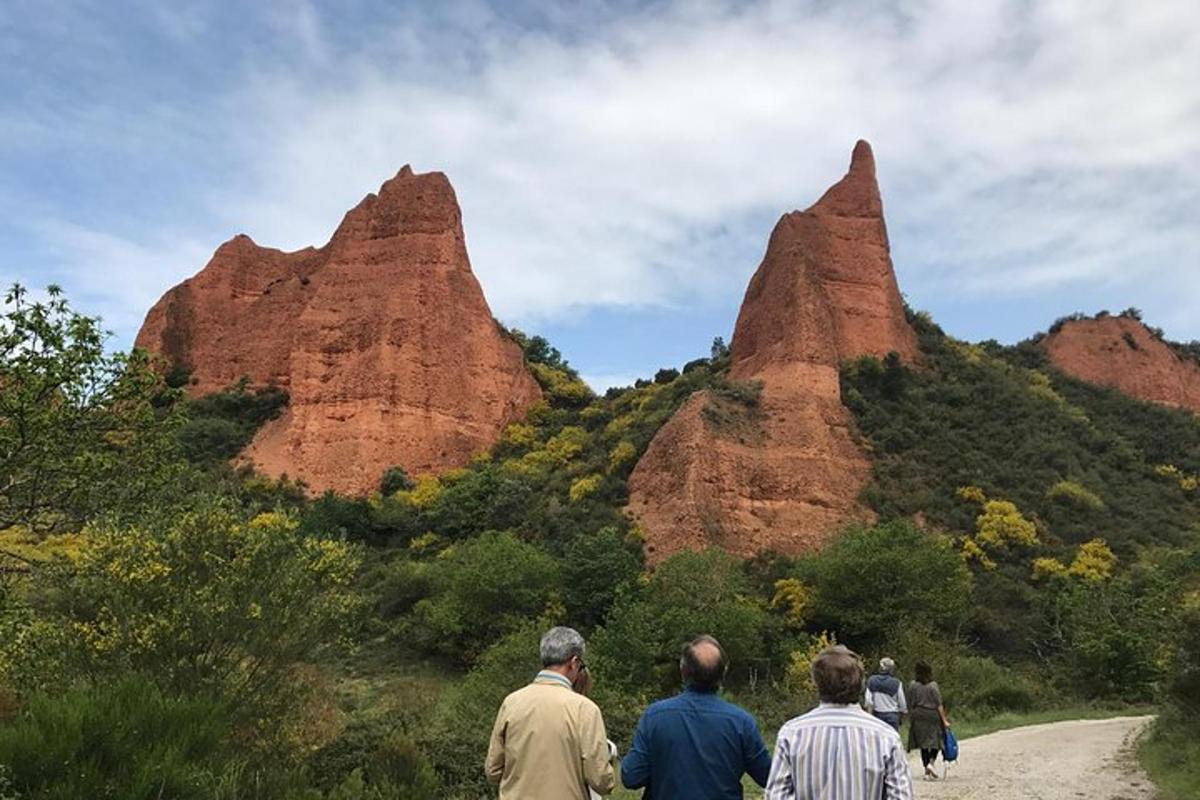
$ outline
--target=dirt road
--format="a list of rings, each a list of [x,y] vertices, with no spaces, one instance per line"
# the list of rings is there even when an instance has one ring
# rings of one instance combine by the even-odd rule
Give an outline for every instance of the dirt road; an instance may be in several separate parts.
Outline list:
[[[1154,796],[1153,786],[1137,766],[1130,750],[1131,744],[1151,717],[1126,717],[1103,720],[1071,721],[1018,728],[961,741],[959,763],[950,766],[948,778],[934,783],[923,780],[919,754],[911,761],[917,799],[923,800],[1073,800],[1148,800]]]

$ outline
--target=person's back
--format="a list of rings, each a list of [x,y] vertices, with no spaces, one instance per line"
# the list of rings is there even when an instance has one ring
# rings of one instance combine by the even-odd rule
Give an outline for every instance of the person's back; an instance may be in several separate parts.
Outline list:
[[[742,800],[742,775],[749,774],[760,786],[765,784],[770,767],[770,758],[753,718],[746,711],[720,698],[716,692],[725,667],[718,645],[711,637],[702,637],[688,646],[681,664],[688,687],[681,695],[652,704],[639,722],[631,748],[622,763],[621,780],[630,789],[645,788],[645,800]],[[695,675],[707,665],[688,662],[699,648],[701,659],[712,655],[711,674]]]
[[[841,646],[824,651],[813,663],[813,674],[822,702],[818,708],[788,722],[780,729],[765,796],[767,800],[913,800],[911,775],[899,735],[889,724],[866,713],[857,704],[863,685],[862,667],[853,653]]]
[[[543,669],[530,684],[509,694],[503,702],[495,720],[485,766],[488,780],[499,784],[500,800],[589,800],[589,787],[603,795],[615,787],[615,774],[610,758],[610,750],[600,710],[591,700],[574,692],[571,677],[553,669]],[[567,631],[578,639],[578,652],[582,652],[582,638],[569,629],[555,628],[542,639],[543,663],[558,665],[575,674],[582,670],[582,658],[573,654],[566,660],[547,658],[547,639],[554,651],[554,636],[568,636],[559,631]]]
[[[886,657],[880,660],[880,672],[870,677],[867,681],[865,703],[872,714],[892,726],[895,730],[899,731],[903,717],[908,711],[904,690],[900,680],[895,675],[895,661]]]

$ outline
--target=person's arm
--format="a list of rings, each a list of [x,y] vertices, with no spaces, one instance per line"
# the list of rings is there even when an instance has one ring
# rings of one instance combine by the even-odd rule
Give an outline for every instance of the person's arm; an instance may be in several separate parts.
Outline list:
[[[588,703],[583,707],[580,736],[585,781],[593,790],[602,795],[607,795],[615,788],[616,780],[609,743],[601,712],[594,703]]]
[[[791,746],[786,734],[782,729],[777,740],[776,748],[767,782],[764,788],[764,800],[797,800],[795,782],[791,760]]]
[[[505,759],[505,748],[506,714],[503,703],[495,720],[489,743],[485,764],[485,772],[489,781],[494,784],[499,784],[504,773]]]
[[[621,762],[621,782],[626,789],[640,789],[648,785],[650,778],[650,759],[649,724],[644,714],[637,725],[631,748]]]
[[[902,684],[898,688],[897,698],[898,708],[902,717],[908,713],[907,701]]]
[[[758,786],[765,787],[770,774],[771,764],[771,756],[764,743],[755,720],[748,714],[744,718],[742,734],[743,762],[745,772],[753,779]]]
[[[884,773],[884,793],[883,800],[914,800],[911,772],[909,766],[905,752],[898,736],[893,738]]]
[[[864,707],[869,712],[874,712],[874,699],[872,689],[866,688],[864,695]]]
[[[951,725],[950,721],[945,711],[942,698],[940,691],[940,687],[935,683],[932,684],[935,693],[935,697],[937,704],[940,717],[944,727],[950,727]]]

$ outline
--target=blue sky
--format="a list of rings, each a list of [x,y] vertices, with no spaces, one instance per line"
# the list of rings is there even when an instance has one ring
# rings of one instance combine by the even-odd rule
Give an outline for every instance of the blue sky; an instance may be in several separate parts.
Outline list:
[[[844,173],[854,140],[867,137],[875,149],[898,277],[907,297],[958,337],[1016,341],[1072,311],[1138,306],[1174,339],[1200,339],[1200,5],[1173,0],[1150,3],[903,0],[888,2],[413,2],[109,2],[4,0],[0,9],[0,281],[62,284],[78,307],[101,316],[127,347],[148,307],[168,288],[200,269],[219,243],[243,231],[261,244],[289,249],[324,243],[345,211],[404,165],[447,172],[459,194],[473,266],[499,319],[547,337],[600,389],[704,354],[714,336],[729,336],[742,294],[779,215],[808,205]]]

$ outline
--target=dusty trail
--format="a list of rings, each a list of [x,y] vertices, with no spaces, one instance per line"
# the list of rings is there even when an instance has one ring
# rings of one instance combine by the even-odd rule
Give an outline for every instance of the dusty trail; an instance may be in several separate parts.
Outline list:
[[[917,798],[924,800],[1078,800],[1148,800],[1155,795],[1153,786],[1137,765],[1130,751],[1135,738],[1152,717],[1124,717],[1104,720],[1070,721],[1016,728],[961,741],[959,762],[949,767],[949,775],[945,780],[930,782],[923,781],[919,753],[911,761]]]

